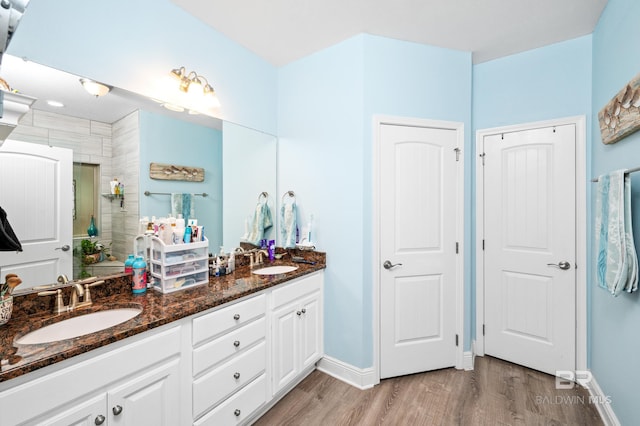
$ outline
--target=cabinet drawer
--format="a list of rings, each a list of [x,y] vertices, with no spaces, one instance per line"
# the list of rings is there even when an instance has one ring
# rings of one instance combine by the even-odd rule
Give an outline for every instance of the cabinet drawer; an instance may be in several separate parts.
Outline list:
[[[239,392],[209,413],[201,419],[194,423],[194,426],[205,426],[236,425],[241,424],[247,420],[258,408],[266,402],[266,379],[264,374],[263,374]]]
[[[266,363],[266,343],[263,342],[257,346],[250,349],[246,352],[233,358],[228,362],[222,365],[218,368],[194,381],[193,388],[193,400],[194,418],[198,417],[210,408],[234,392],[242,387],[254,378],[265,371]]]
[[[265,314],[266,308],[266,296],[263,294],[207,314],[193,320],[193,345],[195,346],[221,333],[246,323]]]
[[[276,308],[318,290],[322,289],[323,279],[322,274],[317,273],[315,274],[301,278],[289,284],[286,284],[279,288],[275,289],[272,293],[273,307]]]
[[[266,320],[264,317],[237,329],[229,332],[212,341],[205,344],[194,350],[193,355],[193,376],[195,377],[209,368],[249,347],[260,340],[265,339],[266,333]]]

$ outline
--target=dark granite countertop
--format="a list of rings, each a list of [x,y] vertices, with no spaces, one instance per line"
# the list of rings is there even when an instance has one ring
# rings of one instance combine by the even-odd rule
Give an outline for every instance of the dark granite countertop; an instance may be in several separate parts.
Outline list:
[[[58,315],[53,314],[54,296],[39,297],[35,293],[14,297],[14,311],[11,319],[6,325],[0,325],[0,383],[38,369],[103,346],[232,301],[322,269],[326,268],[326,257],[325,253],[291,250],[294,256],[303,256],[317,264],[292,263],[288,257],[263,266],[278,265],[296,265],[298,269],[289,273],[265,276],[252,274],[247,265],[238,266],[234,273],[221,277],[210,277],[209,283],[167,294],[151,289],[139,296],[131,293],[131,276],[125,275],[108,279],[105,284],[91,288],[93,306]],[[139,307],[143,309],[140,315],[119,325],[94,333],[53,343],[24,345],[15,343],[16,339],[40,327],[83,314],[117,307]],[[68,303],[71,287],[64,287],[64,302]]]

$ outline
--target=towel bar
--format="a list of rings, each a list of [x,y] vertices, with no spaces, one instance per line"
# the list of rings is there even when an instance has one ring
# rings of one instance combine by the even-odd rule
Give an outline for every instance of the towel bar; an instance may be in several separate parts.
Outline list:
[[[145,196],[156,195],[173,195],[170,193],[158,192],[154,192],[146,191],[144,193]],[[206,197],[209,195],[206,193],[196,193],[190,195]]]
[[[623,173],[628,174],[633,173],[639,171],[640,171],[640,167],[636,167],[628,169]],[[598,182],[599,177],[596,177],[591,179],[591,182]]]

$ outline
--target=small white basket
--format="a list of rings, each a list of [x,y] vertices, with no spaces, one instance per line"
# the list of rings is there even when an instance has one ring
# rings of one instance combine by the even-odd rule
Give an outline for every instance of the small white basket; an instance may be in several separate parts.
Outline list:
[[[10,320],[12,312],[13,304],[13,296],[10,295],[0,299],[0,325],[6,324]]]

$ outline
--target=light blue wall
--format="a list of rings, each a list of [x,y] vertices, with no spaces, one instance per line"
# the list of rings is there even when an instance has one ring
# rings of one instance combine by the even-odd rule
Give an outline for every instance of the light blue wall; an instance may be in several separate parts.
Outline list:
[[[363,94],[363,36],[358,36],[283,67],[279,70],[279,98],[278,121],[279,150],[278,185],[281,191],[292,190],[296,193],[299,219],[304,227],[310,215],[314,213],[316,248],[327,253],[327,268],[325,272],[325,351],[329,355],[357,367],[371,367],[371,347],[364,340],[370,332],[370,318],[364,319],[364,311],[371,301],[364,299],[364,281],[362,273],[364,249],[363,242],[363,132],[362,128]]]
[[[373,114],[381,114],[460,121],[470,128],[471,94],[471,58],[469,54],[366,35],[360,35],[284,67],[279,71],[279,187],[296,191],[303,221],[313,212],[316,224],[317,248],[328,252],[328,266],[326,271],[325,348],[327,355],[364,369],[373,365],[372,305],[372,126]]]
[[[185,66],[187,71],[194,70],[206,77],[216,91],[222,105],[219,117],[273,134],[276,130],[277,84],[276,68],[185,12],[168,0],[122,0],[100,1],[72,0],[32,0],[9,46],[8,53],[20,57],[26,57],[36,62],[148,96],[163,98],[157,85],[174,68]]]
[[[156,195],[146,196],[142,195],[143,191],[173,193],[208,193],[207,197],[195,196],[195,210],[199,225],[205,226],[204,232],[209,241],[210,251],[215,252],[222,243],[222,132],[218,130],[196,125],[164,116],[140,110],[140,162],[141,166],[139,182],[140,192],[140,216],[167,217],[171,210],[170,196]],[[153,180],[149,176],[149,165],[152,162],[205,168],[205,182]]]
[[[473,66],[473,160],[468,168],[473,177],[474,185],[472,189],[472,216],[476,214],[475,195],[475,131],[482,129],[567,117],[585,115],[587,120],[587,175],[591,174],[589,170],[591,137],[591,35],[575,39],[480,64]],[[475,339],[475,281],[475,239],[476,225],[474,220],[472,235],[471,273],[473,282],[471,298],[472,338]]]
[[[363,232],[365,252],[363,268],[365,300],[372,299],[372,234],[373,190],[372,173],[373,139],[372,128],[373,116],[378,114],[460,122],[464,124],[464,142],[463,153],[466,164],[471,163],[471,101],[472,59],[470,53],[367,35],[363,38],[365,42],[363,134],[364,140],[363,168],[365,185],[364,189]],[[469,298],[471,281],[468,273],[470,261],[470,244],[464,243],[465,266],[464,291],[464,329],[463,344],[464,350],[470,350]],[[471,222],[470,210],[464,209],[464,240],[469,241]],[[470,172],[466,167],[464,177],[466,206],[470,204]],[[373,305],[367,304],[365,321],[369,331]]]
[[[602,145],[597,119],[597,112],[609,101],[640,71],[640,56],[637,51],[640,40],[640,3],[636,0],[610,0],[593,35],[593,129],[592,163],[594,176],[614,170],[640,166],[640,133],[633,134],[613,145]],[[592,282],[591,337],[591,369],[605,395],[610,396],[615,413],[623,425],[639,424],[637,388],[640,371],[640,364],[637,360],[640,349],[640,294],[623,294],[615,298]],[[634,236],[638,249],[640,238],[640,176],[636,173],[631,175]]]

